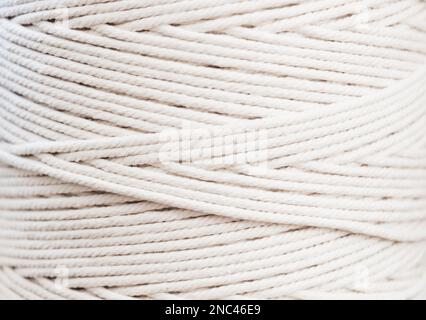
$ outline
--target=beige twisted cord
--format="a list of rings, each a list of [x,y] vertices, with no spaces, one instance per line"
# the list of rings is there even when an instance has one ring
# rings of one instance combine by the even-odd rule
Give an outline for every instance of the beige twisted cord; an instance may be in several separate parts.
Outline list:
[[[426,2],[415,0],[62,0],[1,0],[0,5],[0,299],[336,299],[426,299],[426,100]]]

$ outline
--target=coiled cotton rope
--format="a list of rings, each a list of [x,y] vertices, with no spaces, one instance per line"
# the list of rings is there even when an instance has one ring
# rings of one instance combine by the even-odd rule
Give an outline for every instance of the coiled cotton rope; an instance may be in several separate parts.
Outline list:
[[[4,299],[242,299],[393,298],[400,299],[425,298],[426,288],[426,140],[426,2],[415,0],[139,0],[1,0],[0,11],[0,297]],[[211,150],[211,141],[219,141],[214,153],[192,152]]]

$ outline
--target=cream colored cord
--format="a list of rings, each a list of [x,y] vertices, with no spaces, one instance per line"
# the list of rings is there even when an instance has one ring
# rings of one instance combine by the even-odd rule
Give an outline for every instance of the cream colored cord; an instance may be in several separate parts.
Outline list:
[[[426,298],[426,31],[426,2],[418,0],[154,0],[4,0],[0,2],[0,298],[5,299],[413,299]]]

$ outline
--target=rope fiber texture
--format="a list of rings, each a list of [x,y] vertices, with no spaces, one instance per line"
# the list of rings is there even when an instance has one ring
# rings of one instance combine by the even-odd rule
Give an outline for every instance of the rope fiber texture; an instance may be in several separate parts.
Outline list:
[[[426,126],[426,1],[413,0],[107,0],[1,0],[0,5],[0,299],[423,299],[426,293]],[[250,161],[235,161],[235,156],[257,155],[246,143],[237,143],[238,149],[216,154],[194,153],[194,145],[182,147],[180,137],[201,129],[212,134],[196,139],[195,150],[205,150],[214,139],[227,151],[235,142],[224,139],[230,131],[235,139],[258,133],[255,143],[263,143],[262,158],[252,157]],[[163,157],[165,148],[170,147],[175,160]]]

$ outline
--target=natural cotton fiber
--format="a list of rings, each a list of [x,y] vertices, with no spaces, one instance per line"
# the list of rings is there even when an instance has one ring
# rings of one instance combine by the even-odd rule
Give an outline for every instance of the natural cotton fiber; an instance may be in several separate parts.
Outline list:
[[[426,294],[426,1],[416,0],[0,0],[0,299],[422,299]]]

